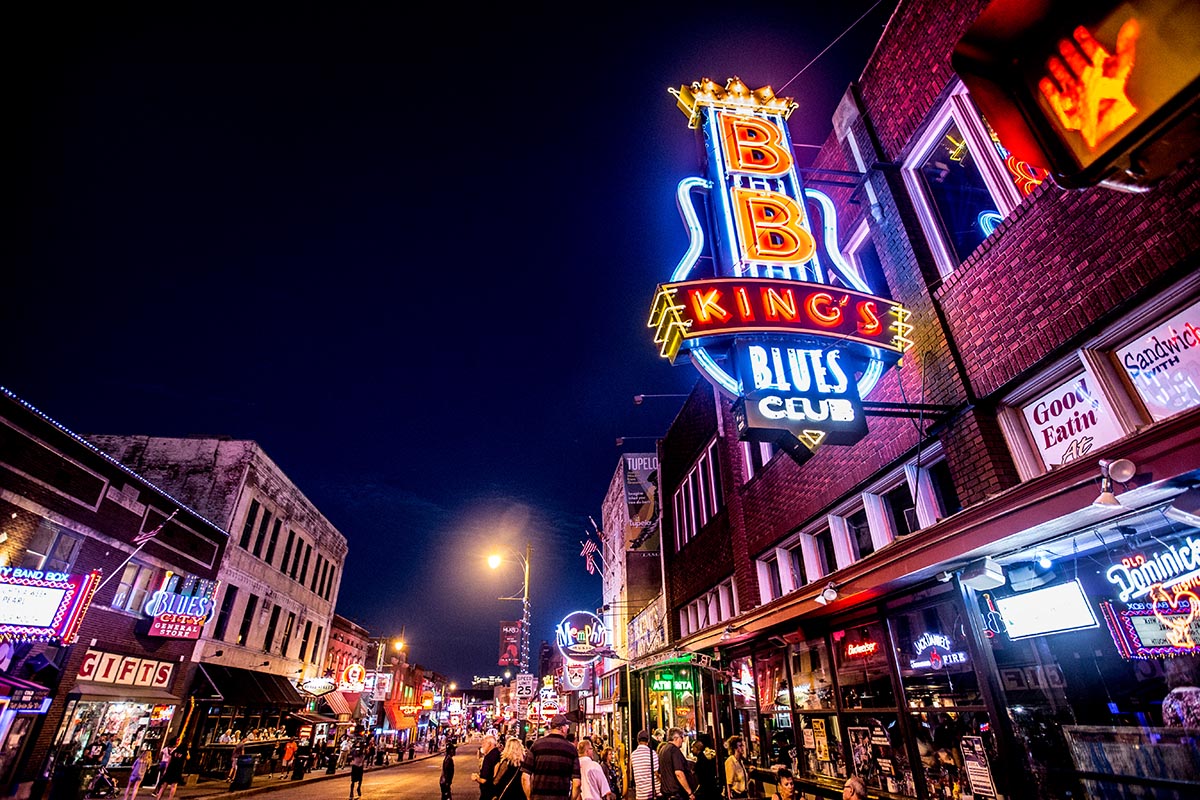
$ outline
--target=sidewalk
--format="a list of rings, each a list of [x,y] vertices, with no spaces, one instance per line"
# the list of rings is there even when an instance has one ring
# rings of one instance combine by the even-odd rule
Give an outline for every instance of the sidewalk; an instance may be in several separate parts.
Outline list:
[[[251,788],[231,791],[227,782],[220,779],[203,778],[193,786],[180,785],[175,794],[176,800],[193,800],[212,797],[229,798],[239,798],[327,780],[347,780],[350,771],[348,766],[331,775],[327,774],[325,768],[315,769],[308,773],[300,780],[273,778],[267,775],[255,775]],[[366,768],[366,775],[377,771],[401,768],[431,758],[444,758],[444,750],[433,754],[418,753],[414,760],[397,761],[385,766],[370,766]],[[138,800],[153,800],[153,790],[143,789],[138,796]]]

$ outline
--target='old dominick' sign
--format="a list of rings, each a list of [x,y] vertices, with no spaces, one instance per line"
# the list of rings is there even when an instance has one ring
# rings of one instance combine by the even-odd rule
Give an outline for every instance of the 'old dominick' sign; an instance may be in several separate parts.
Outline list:
[[[736,76],[723,87],[708,79],[672,91],[693,128],[703,129],[708,176],[682,180],[676,197],[690,236],[690,246],[668,283],[661,284],[655,294],[649,322],[662,355],[673,361],[684,352],[707,379],[735,400],[735,414],[742,439],[779,442],[793,453],[807,453],[822,443],[851,444],[867,434],[862,401],[911,342],[907,309],[873,292],[863,276],[839,254],[834,206],[826,195],[804,187],[794,163],[786,120],[797,105],[790,99],[775,97],[769,86],[752,91]],[[808,210],[811,203],[819,209],[823,224],[819,241]],[[703,193],[708,202],[694,202]]]

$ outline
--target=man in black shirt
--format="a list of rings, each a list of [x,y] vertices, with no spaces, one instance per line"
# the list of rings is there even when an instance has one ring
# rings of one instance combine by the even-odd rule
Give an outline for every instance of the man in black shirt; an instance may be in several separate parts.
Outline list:
[[[493,800],[497,793],[497,788],[494,784],[495,771],[499,761],[501,753],[495,737],[489,734],[483,737],[481,741],[480,752],[481,763],[479,772],[471,776],[480,786],[480,800]]]
[[[682,800],[695,800],[694,787],[690,786],[686,761],[681,748],[686,738],[680,728],[672,728],[668,731],[667,740],[660,747],[658,753],[660,786],[664,795]]]

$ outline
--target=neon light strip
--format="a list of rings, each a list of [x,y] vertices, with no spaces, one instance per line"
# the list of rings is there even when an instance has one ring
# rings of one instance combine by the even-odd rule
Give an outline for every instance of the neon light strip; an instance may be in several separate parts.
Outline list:
[[[691,197],[691,191],[698,189],[711,190],[713,184],[705,178],[691,177],[680,181],[676,193],[677,204],[689,235],[689,247],[672,274],[672,282],[682,280],[686,277],[698,259],[704,247],[704,230]]]
[[[837,213],[833,203],[827,195],[817,190],[805,189],[805,196],[817,202],[821,208],[822,214],[824,241],[826,251],[837,270],[838,275],[853,288],[865,293],[873,294],[865,281],[850,264],[846,262],[839,250],[837,239]],[[824,283],[823,276],[818,273],[813,282]]]

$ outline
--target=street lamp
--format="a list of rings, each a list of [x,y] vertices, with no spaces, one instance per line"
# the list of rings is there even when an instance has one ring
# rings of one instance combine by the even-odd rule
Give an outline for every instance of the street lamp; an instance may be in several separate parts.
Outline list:
[[[521,564],[523,572],[523,592],[521,597],[513,596],[498,598],[503,600],[521,601],[523,610],[521,625],[520,652],[520,670],[523,674],[528,671],[529,657],[529,629],[530,621],[529,588],[530,562],[532,547],[531,543],[527,542],[526,551],[524,556],[515,551],[511,552]],[[493,554],[488,557],[487,562],[491,569],[497,569],[503,562],[503,557]]]

